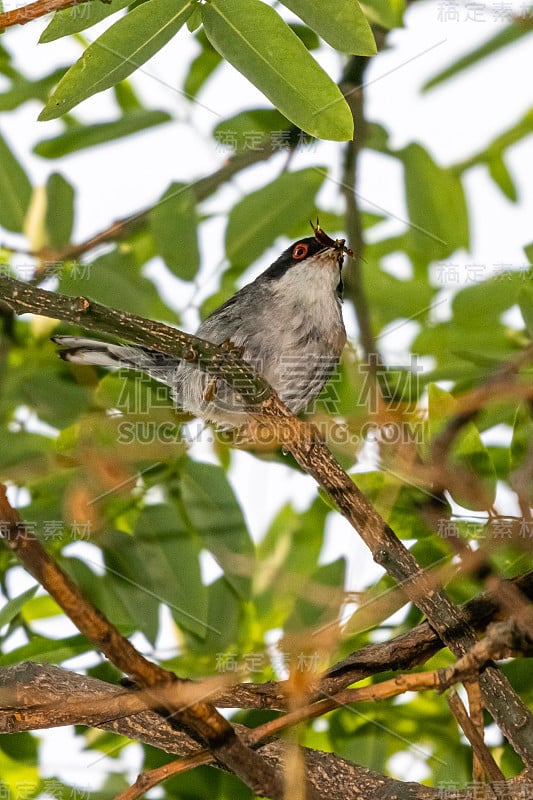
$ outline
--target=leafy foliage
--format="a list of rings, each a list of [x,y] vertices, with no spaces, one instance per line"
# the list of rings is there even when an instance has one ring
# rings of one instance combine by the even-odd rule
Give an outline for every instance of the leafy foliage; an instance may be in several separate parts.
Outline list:
[[[31,146],[16,140],[8,123],[0,141],[1,271],[66,294],[81,295],[128,312],[173,323],[210,312],[292,239],[307,235],[310,216],[335,237],[361,223],[362,257],[345,269],[345,309],[353,340],[336,375],[308,416],[318,425],[334,453],[387,522],[456,602],[465,602],[485,589],[484,577],[508,578],[531,569],[531,516],[532,472],[531,355],[533,328],[532,245],[509,237],[509,250],[523,248],[522,262],[473,264],[481,193],[468,183],[476,167],[502,202],[520,210],[524,194],[513,148],[530,143],[533,115],[531,107],[488,142],[480,130],[479,150],[459,162],[443,164],[417,130],[399,147],[394,132],[358,114],[355,104],[369,56],[375,52],[374,31],[402,26],[402,2],[341,0],[327,8],[316,0],[283,0],[282,6],[257,0],[153,0],[101,3],[95,0],[56,12],[39,39],[49,49],[99,23],[98,32],[76,63],[33,77],[11,56],[9,31],[0,46],[1,108],[54,120],[54,128],[34,127]],[[291,459],[274,446],[240,454],[223,438],[195,429],[172,405],[169,389],[124,369],[117,373],[63,364],[49,336],[73,331],[55,320],[11,318],[0,299],[0,439],[0,477],[30,528],[97,607],[156,660],[191,680],[212,675],[261,682],[304,674],[311,684],[317,672],[369,643],[411,630],[421,619],[386,575],[362,576],[351,530],[347,534],[322,493],[285,500],[285,488],[304,480]],[[430,692],[336,709],[318,724],[301,725],[301,743],[356,762],[384,774],[407,776],[406,758],[415,758],[431,786],[471,781],[471,756],[443,697]],[[85,637],[68,630],[62,610],[33,582],[19,583],[21,571],[9,550],[1,550],[0,664],[76,662],[106,680],[118,680]],[[119,145],[139,147],[129,169],[140,186],[152,135],[182,126],[192,139],[209,140],[211,167],[176,143],[162,170],[160,186],[136,214],[126,202],[97,241],[82,242],[88,195],[95,204],[116,177],[106,155]],[[357,196],[359,218],[341,200],[354,195],[349,172],[354,126],[359,160],[391,166],[406,210],[389,226],[389,210]],[[26,780],[35,796],[53,791],[39,775],[38,738],[21,732],[0,742],[0,789],[15,793]],[[188,114],[154,106],[137,71],[165,46],[180,67],[179,88]],[[453,78],[474,65],[481,69],[531,31],[514,23],[425,82],[424,88],[453,92]],[[204,766],[165,783],[165,797],[250,797],[250,792],[235,777]],[[234,67],[266,98],[205,123],[203,100],[228,80]],[[504,668],[525,703],[531,704],[530,664],[517,658]],[[75,733],[86,749],[130,747],[125,739],[84,729]],[[522,770],[512,746],[502,738],[493,753],[506,778]],[[80,182],[72,165],[96,153],[102,162],[93,186]],[[95,796],[112,796],[127,785],[120,766]],[[271,712],[243,709],[232,717],[244,725],[259,725]],[[457,573],[455,563],[468,547],[482,568]],[[142,750],[146,769],[165,763],[169,758],[147,744]],[[439,652],[424,669],[449,664],[449,652]],[[74,792],[62,775],[54,789]],[[365,334],[382,358],[364,350]]]

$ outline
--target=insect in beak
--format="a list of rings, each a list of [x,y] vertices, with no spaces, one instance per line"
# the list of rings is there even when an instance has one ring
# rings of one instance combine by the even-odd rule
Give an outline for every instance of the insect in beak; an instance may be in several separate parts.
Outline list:
[[[334,240],[320,228],[318,216],[315,226],[310,219],[310,223],[317,241],[325,247],[334,249],[339,252],[340,255],[345,254],[351,257],[353,256],[353,250],[345,246],[346,239],[338,239]]]

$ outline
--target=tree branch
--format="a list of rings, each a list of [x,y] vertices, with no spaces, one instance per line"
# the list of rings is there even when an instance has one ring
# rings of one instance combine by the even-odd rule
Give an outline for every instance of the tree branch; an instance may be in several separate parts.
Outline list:
[[[211,756],[201,751],[200,746],[184,733],[178,733],[170,725],[168,720],[149,710],[131,713],[127,704],[120,715],[113,716],[122,702],[127,701],[133,711],[135,692],[124,693],[123,689],[91,677],[76,674],[55,666],[24,663],[0,669],[0,732],[5,733],[76,723],[108,730],[191,760],[181,766],[191,768],[201,763],[208,763]],[[413,783],[406,783],[385,777],[330,753],[303,748],[308,779],[320,800],[344,800],[348,797],[358,797],[362,800],[379,800],[396,796],[412,800],[438,800],[440,790]],[[258,746],[259,754],[277,768],[281,768],[285,756],[283,743],[277,740]],[[447,790],[445,800],[471,800],[470,792]],[[238,734],[249,743],[253,742],[254,731],[236,725]],[[100,718],[96,717],[92,709],[97,705],[102,706]],[[168,766],[168,774],[176,772],[179,767],[172,764]],[[71,705],[77,716],[67,715]],[[105,702],[109,702],[109,712],[105,714]],[[41,714],[37,709],[40,704],[43,710]],[[145,792],[150,786],[143,783]]]
[[[376,356],[377,352],[375,339],[373,333],[369,310],[364,291],[361,268],[364,243],[361,215],[356,196],[358,161],[366,136],[366,124],[364,113],[363,77],[370,59],[359,56],[352,56],[347,64],[339,86],[350,108],[354,122],[354,139],[345,145],[341,191],[344,197],[345,207],[345,229],[347,237],[353,249],[352,269],[346,274],[346,295],[353,302],[359,330],[359,340],[366,363],[377,366]]]
[[[65,320],[92,330],[122,336],[131,342],[150,346],[198,365],[238,390],[249,410],[263,424],[272,424],[278,438],[293,455],[300,466],[319,483],[370,549],[376,563],[380,564],[400,586],[407,596],[427,617],[430,624],[456,657],[460,657],[475,644],[475,635],[462,613],[434,583],[416,561],[414,557],[338,463],[324,443],[313,437],[310,427],[295,418],[279,400],[271,388],[244,362],[220,348],[171,328],[101,306],[84,298],[72,298],[36,289],[18,281],[0,277],[0,296],[7,307],[18,314],[31,312]],[[508,681],[496,667],[487,666],[480,676],[480,683],[485,705],[503,732],[527,766],[533,768],[533,716],[513,690]]]
[[[238,383],[238,389],[244,400],[252,406],[273,394],[271,388],[247,364],[236,357],[234,352],[222,348],[174,328],[98,304],[83,297],[73,297],[44,290],[27,283],[0,275],[0,303],[17,314],[31,313],[59,319],[98,334],[107,334],[126,339],[131,343],[154,348],[159,351],[194,364],[218,378],[229,382]]]
[[[237,775],[257,794],[279,800],[284,796],[282,775],[244,744],[228,721],[209,703],[202,699],[192,700],[181,693],[185,682],[173,673],[146,659],[133,646],[98,609],[86,600],[76,585],[45,551],[34,535],[23,526],[19,515],[8,502],[4,487],[0,487],[0,518],[3,522],[2,535],[7,546],[14,551],[26,568],[56,601],[80,631],[123,672],[131,676],[139,686],[145,688],[155,707],[161,709],[173,728],[184,730],[209,749],[217,760]]]
[[[469,716],[461,699],[457,693],[453,690],[447,698],[448,704],[457,721],[471,745],[477,759],[483,767],[490,780],[497,782],[504,781],[505,777],[495,762],[473,722]]]
[[[0,30],[16,25],[23,25],[33,20],[52,12],[64,9],[87,2],[90,0],[38,0],[27,5],[0,14]]]
[[[307,698],[311,702],[338,693],[352,684],[385,671],[407,670],[423,664],[445,645],[426,621],[412,629],[385,642],[369,644],[329,668],[318,680],[317,690]],[[39,673],[39,666],[27,663],[22,676],[33,684],[26,694],[23,685],[10,695],[12,702],[19,710],[19,723],[25,726],[24,730],[45,725],[48,719],[53,717],[57,725],[74,724],[75,720],[84,720],[89,725],[99,711],[107,711],[110,719],[143,711],[149,704],[142,691],[131,692],[112,686],[117,701],[110,699],[107,685],[87,677],[92,699],[90,713],[84,698],[85,687],[80,685],[80,698],[69,688],[69,704],[59,703],[55,696],[50,697],[51,688],[47,685],[45,697],[41,697],[38,681],[34,686],[34,668]],[[220,688],[218,680],[212,685],[200,684],[200,691],[209,691],[212,703],[219,707],[255,709],[287,709],[287,682],[245,683]],[[483,632],[490,621],[501,611],[496,594],[487,593],[467,602],[460,610],[477,631]],[[512,585],[526,597],[533,601],[533,571],[503,583]],[[14,721],[0,715],[0,731],[5,732]],[[183,691],[190,689],[197,696],[198,685],[189,681]],[[0,699],[0,705],[7,705],[6,693]],[[58,672],[56,684],[61,688],[62,682]],[[51,704],[49,710],[42,707],[49,699]],[[99,696],[97,688],[102,685],[103,696]]]

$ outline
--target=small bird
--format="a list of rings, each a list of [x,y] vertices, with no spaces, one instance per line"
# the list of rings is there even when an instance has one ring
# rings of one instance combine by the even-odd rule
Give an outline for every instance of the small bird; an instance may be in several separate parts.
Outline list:
[[[233,349],[268,382],[291,411],[297,415],[317,396],[339,361],[346,339],[341,307],[343,287],[341,273],[345,254],[353,255],[343,239],[333,240],[321,229],[317,220],[316,226],[312,224],[314,235],[297,241],[284,251],[277,260],[252,282],[241,289],[208,316],[199,327],[196,335],[214,344]],[[53,341],[67,348],[58,352],[64,360],[80,364],[134,368],[171,387],[172,397],[179,408],[226,429],[239,427],[251,421],[236,390],[192,364],[153,349],[130,345],[117,345],[82,337],[56,336]]]

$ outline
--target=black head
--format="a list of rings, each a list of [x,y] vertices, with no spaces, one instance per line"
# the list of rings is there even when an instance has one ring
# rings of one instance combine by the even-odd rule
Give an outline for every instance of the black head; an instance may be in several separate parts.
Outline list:
[[[332,249],[338,251],[338,258],[339,268],[342,267],[344,253],[352,256],[352,251],[345,246],[345,239],[333,240],[320,228],[317,219],[317,226],[312,224],[314,235],[297,241],[284,251],[276,261],[263,273],[263,277],[272,280],[278,279],[284,274],[293,266],[315,256],[317,254]]]

